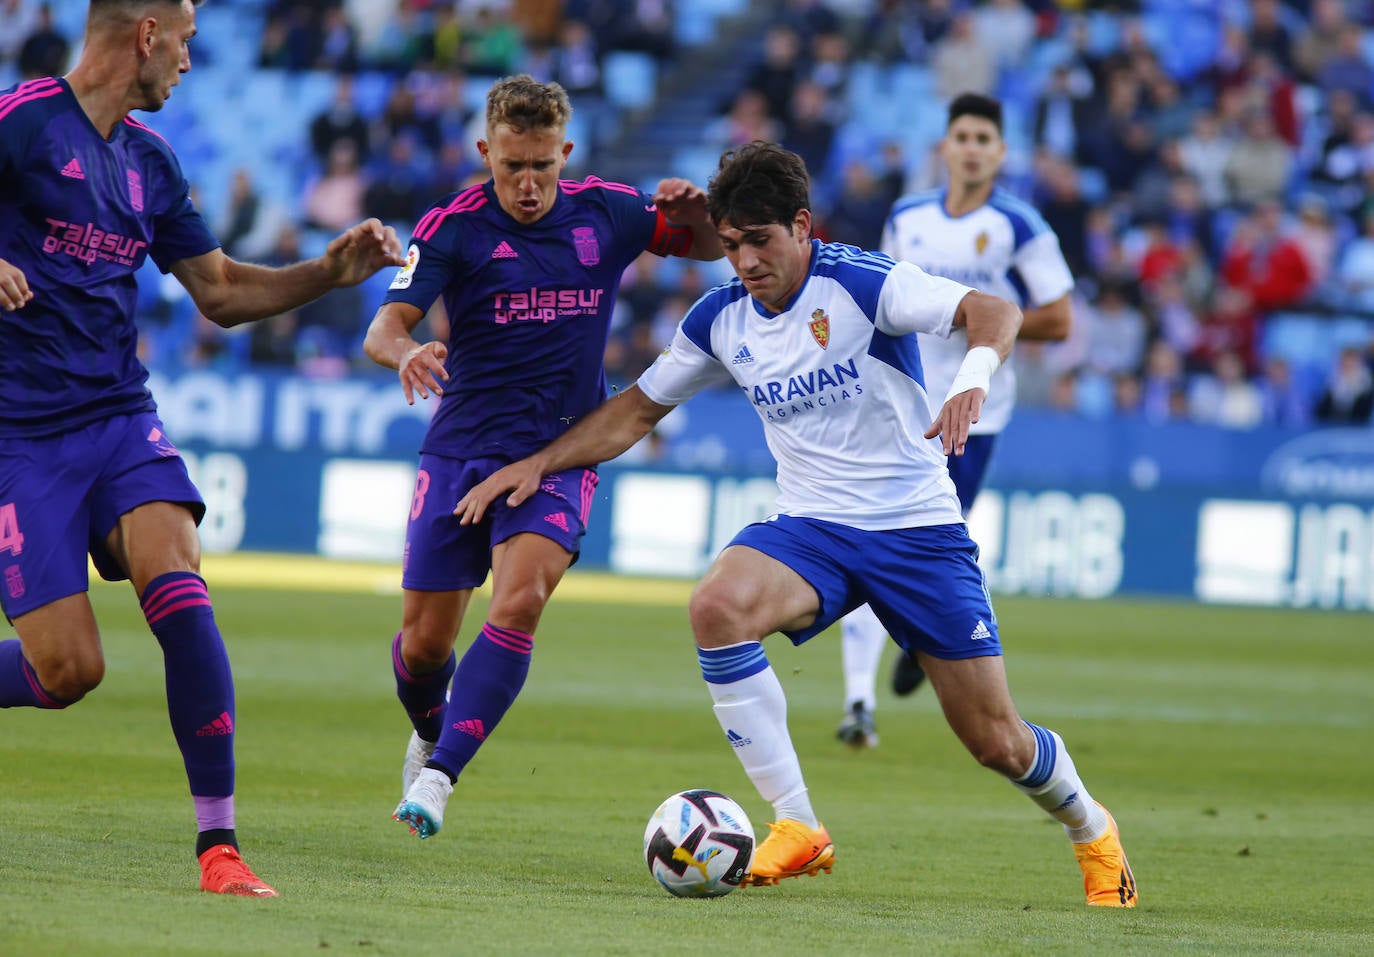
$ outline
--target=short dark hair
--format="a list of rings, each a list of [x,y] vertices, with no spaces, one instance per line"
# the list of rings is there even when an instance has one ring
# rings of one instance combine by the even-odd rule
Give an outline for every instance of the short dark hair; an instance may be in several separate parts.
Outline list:
[[[180,6],[181,0],[89,0],[88,13],[88,22],[104,18],[132,18],[147,6]],[[193,6],[198,7],[205,0],[191,0]]]
[[[954,98],[948,106],[947,129],[959,118],[966,115],[987,119],[994,124],[1000,137],[1003,132],[1003,114],[1001,102],[995,98],[978,93],[966,92]]]
[[[707,210],[717,226],[726,221],[735,227],[770,225],[774,223],[784,225],[789,231],[798,211],[809,208],[809,176],[801,156],[773,143],[757,140],[722,153],[716,173],[711,178],[708,185]]]

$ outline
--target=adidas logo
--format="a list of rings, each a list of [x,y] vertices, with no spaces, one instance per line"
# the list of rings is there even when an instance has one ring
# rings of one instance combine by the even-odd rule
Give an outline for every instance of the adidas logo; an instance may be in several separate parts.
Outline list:
[[[473,737],[479,741],[484,741],[486,737],[486,733],[481,719],[469,719],[456,722],[451,726],[456,730]]]
[[[567,519],[564,513],[560,512],[544,516],[544,521],[556,527],[565,532],[569,532],[569,527]]]
[[[980,618],[970,637],[973,641],[991,638],[991,632],[985,623]]]
[[[85,180],[85,175],[77,159],[74,156],[60,171],[64,177],[80,180]]]
[[[732,364],[736,365],[753,363],[755,358],[750,351],[746,343],[739,350],[732,359]]]
[[[493,259],[513,259],[518,258],[518,253],[505,241],[501,241],[493,251],[491,257]]]
[[[201,737],[227,736],[233,733],[234,727],[232,718],[226,711],[211,722],[201,728],[196,732],[196,736]]]
[[[727,730],[727,739],[734,748],[739,749],[752,743],[751,739],[743,737],[732,729]]]

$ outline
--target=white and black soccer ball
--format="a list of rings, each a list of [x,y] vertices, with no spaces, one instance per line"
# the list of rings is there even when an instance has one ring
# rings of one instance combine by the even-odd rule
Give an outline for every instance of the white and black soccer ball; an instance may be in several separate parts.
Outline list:
[[[739,887],[748,873],[755,844],[754,830],[744,810],[731,798],[713,790],[693,789],[675,794],[666,799],[651,816],[644,834],[644,852],[651,876],[670,893],[679,897],[720,897]]]

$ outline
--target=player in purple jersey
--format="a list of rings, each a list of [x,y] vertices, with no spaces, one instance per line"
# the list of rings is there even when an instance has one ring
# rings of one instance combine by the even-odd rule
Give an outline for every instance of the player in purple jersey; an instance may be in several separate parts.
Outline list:
[[[197,30],[192,0],[90,0],[83,54],[67,77],[35,79],[0,93],[0,389],[0,604],[19,638],[0,642],[0,707],[65,708],[98,686],[105,670],[100,634],[88,599],[87,552],[106,580],[130,580],[164,654],[168,711],[194,800],[202,891],[273,898],[277,892],[251,872],[238,853],[234,807],[234,692],[230,667],[203,578],[196,527],[206,508],[171,440],[164,433],[136,351],[134,274],[147,257],[181,281],[204,316],[225,328],[281,313],[403,261],[396,233],[371,219],[335,238],[320,258],[273,270],[228,259],[188,198],[188,185],[167,142],[128,115],[133,110],[159,110],[190,65],[189,42]]]
[[[671,344],[634,385],[608,401],[544,449],[499,471],[468,492],[454,509],[464,523],[483,520],[488,508],[521,508],[551,472],[602,462],[627,450],[678,404],[727,375],[751,397],[778,465],[779,513],[743,529],[715,560],[693,592],[688,610],[699,662],[721,730],[762,798],[777,817],[751,859],[748,883],[759,886],[832,869],[836,850],[816,815],[787,726],[787,697],[762,647],[763,638],[780,631],[796,645],[812,639],[860,604],[870,604],[899,645],[919,654],[951,729],[980,764],[1002,775],[1064,827],[1081,869],[1089,906],[1135,907],[1136,889],[1113,818],[1087,791],[1059,734],[1020,718],[1008,689],[997,622],[944,462],[963,453],[997,368],[1009,353],[1022,318],[1014,304],[880,254],[813,240],[808,178],[802,158],[771,143],[755,142],[725,153],[710,186],[708,208],[738,279],[710,290],[687,312]],[[948,337],[954,329],[966,330],[968,349],[944,398],[927,403],[917,332]]]
[[[407,400],[439,396],[438,408],[423,443],[405,547],[402,627],[391,645],[398,696],[414,726],[403,766],[401,802],[393,815],[424,839],[439,831],[456,778],[510,707],[527,678],[535,631],[547,599],[577,555],[598,478],[592,468],[571,469],[546,476],[539,492],[520,508],[498,509],[480,526],[461,527],[451,510],[463,493],[500,467],[543,446],[604,400],[607,391],[603,362],[615,294],[624,268],[645,250],[706,260],[720,258],[721,247],[706,213],[704,191],[683,179],[663,179],[654,195],[592,177],[579,182],[558,179],[574,146],[565,135],[572,108],[562,87],[522,75],[499,80],[487,94],[486,138],[476,144],[492,179],[440,201],[417,224],[405,260],[367,334],[365,350],[379,364],[397,370]],[[473,591],[491,572],[493,589],[487,619],[459,663],[453,648]],[[449,342],[417,342],[411,332],[432,305],[440,299],[452,323]]]

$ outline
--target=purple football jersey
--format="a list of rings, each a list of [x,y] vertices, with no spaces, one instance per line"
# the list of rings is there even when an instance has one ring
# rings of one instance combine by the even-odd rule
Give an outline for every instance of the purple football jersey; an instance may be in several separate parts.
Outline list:
[[[190,201],[188,185],[168,143],[131,117],[118,123],[108,141],[97,132],[64,79],[46,78],[22,83],[0,94],[0,257],[23,271],[34,296],[26,306],[12,313],[0,312],[0,437],[31,437],[63,432],[114,415],[154,409],[146,384],[147,372],[137,357],[135,272],[149,255],[165,273],[175,261],[211,252],[219,245]]]
[[[646,249],[662,255],[684,253],[692,242],[689,228],[669,225],[648,195],[632,187],[589,177],[582,182],[560,181],[557,199],[549,212],[533,224],[520,224],[501,208],[490,181],[449,196],[421,219],[412,235],[405,266],[399,270],[385,299],[427,310],[441,295],[451,323],[446,368],[450,376],[421,451],[463,459],[487,457],[519,458],[544,446],[606,398],[606,383],[603,362],[615,297],[624,269]]]

